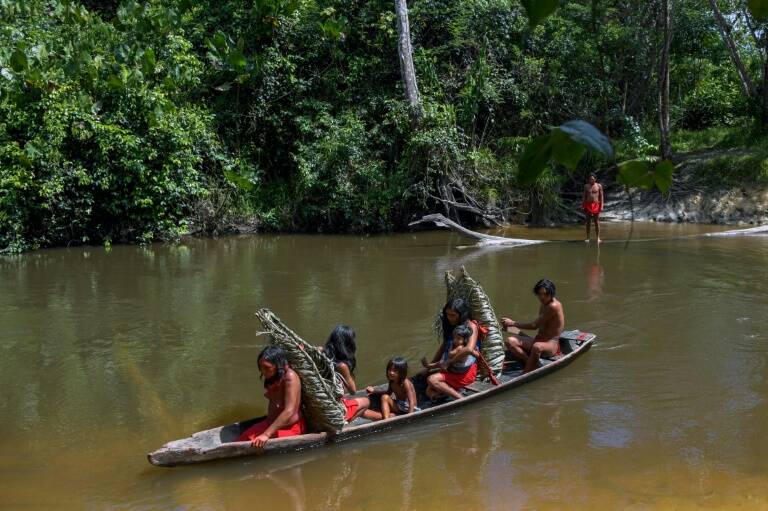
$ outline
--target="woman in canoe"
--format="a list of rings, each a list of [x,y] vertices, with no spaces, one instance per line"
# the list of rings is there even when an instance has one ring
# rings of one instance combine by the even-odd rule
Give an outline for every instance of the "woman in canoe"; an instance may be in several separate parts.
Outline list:
[[[356,334],[353,328],[346,325],[337,325],[331,333],[323,349],[324,353],[333,361],[335,370],[341,377],[345,392],[353,395],[357,390],[354,374],[356,363]],[[346,408],[345,419],[349,422],[362,415],[370,405],[370,400],[366,397],[351,397],[342,399]]]
[[[442,396],[447,396],[457,399],[463,398],[459,390],[474,382],[477,375],[477,353],[480,347],[480,337],[486,333],[477,321],[470,319],[470,310],[466,302],[460,298],[456,298],[449,301],[444,307],[441,315],[442,329],[444,338],[430,364],[425,358],[421,360],[428,372],[438,370],[428,375],[426,393],[429,398],[434,400]],[[463,346],[454,346],[459,344],[463,342]],[[461,338],[454,341],[455,336]]]
[[[306,430],[305,421],[301,414],[301,380],[297,373],[290,368],[284,350],[276,346],[267,346],[259,355],[257,361],[261,376],[264,380],[265,394],[269,402],[267,418],[251,426],[240,435],[236,441],[250,441],[253,447],[262,448],[270,438],[282,438],[304,434]]]

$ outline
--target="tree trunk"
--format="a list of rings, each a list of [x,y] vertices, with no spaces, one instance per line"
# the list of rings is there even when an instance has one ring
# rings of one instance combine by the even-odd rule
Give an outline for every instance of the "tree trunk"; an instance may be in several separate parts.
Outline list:
[[[716,0],[709,0],[714,13],[720,33],[729,51],[733,63],[737,71],[744,94],[748,97],[753,99],[757,98],[757,94],[753,84],[739,55],[737,47],[730,34],[730,27],[720,11]]]
[[[670,50],[672,34],[671,25],[671,13],[670,0],[662,0],[662,16],[663,42],[660,59],[659,76],[658,107],[660,134],[660,155],[662,159],[669,159],[672,152],[670,138],[669,117],[670,97]]]
[[[763,71],[761,97],[761,109],[762,117],[761,121],[764,126],[768,125],[768,54],[768,31],[763,31],[763,48],[761,52],[763,59]]]
[[[398,37],[398,52],[402,79],[405,91],[406,98],[411,108],[414,118],[419,119],[422,114],[421,102],[418,90],[414,65],[413,63],[407,2],[406,0],[395,0],[395,7],[397,19]]]
[[[541,200],[540,191],[534,188],[530,192],[530,210],[529,225],[532,227],[545,227],[548,223],[548,217],[546,205]]]

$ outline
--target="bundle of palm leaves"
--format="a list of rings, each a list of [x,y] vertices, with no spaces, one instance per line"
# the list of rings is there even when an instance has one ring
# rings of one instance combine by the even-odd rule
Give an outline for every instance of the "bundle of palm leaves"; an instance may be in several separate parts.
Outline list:
[[[300,376],[302,385],[302,404],[304,416],[310,428],[317,431],[336,432],[341,430],[345,423],[345,407],[340,399],[344,393],[341,378],[336,372],[332,361],[318,348],[306,342],[290,329],[269,309],[261,308],[256,314],[272,344],[282,347],[285,351],[291,368]]]
[[[483,289],[468,273],[462,265],[457,277],[452,271],[447,271],[445,275],[447,290],[447,300],[462,298],[467,302],[471,311],[471,317],[488,330],[487,334],[482,340],[482,353],[490,368],[497,377],[502,372],[505,355],[505,348],[502,330],[490,301]],[[435,328],[441,340],[443,338],[442,323],[439,314],[435,323]],[[488,378],[489,374],[484,374],[484,368],[481,364],[480,368],[481,376]]]

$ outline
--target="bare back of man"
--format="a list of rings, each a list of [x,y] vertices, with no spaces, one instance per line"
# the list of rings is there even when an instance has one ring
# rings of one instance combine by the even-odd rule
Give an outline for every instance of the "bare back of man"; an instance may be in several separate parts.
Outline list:
[[[564,311],[561,302],[555,298],[555,291],[554,284],[545,279],[536,284],[534,290],[540,301],[539,315],[537,319],[528,323],[517,322],[503,317],[502,324],[508,330],[514,329],[518,330],[506,339],[506,347],[513,355],[524,363],[524,372],[528,372],[537,368],[541,357],[551,357],[559,354],[559,339],[564,327]],[[538,331],[534,338],[519,331],[528,329]]]

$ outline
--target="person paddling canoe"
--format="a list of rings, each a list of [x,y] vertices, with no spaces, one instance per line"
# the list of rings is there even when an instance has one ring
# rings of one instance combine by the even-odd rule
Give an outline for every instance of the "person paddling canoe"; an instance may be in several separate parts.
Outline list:
[[[267,346],[260,354],[257,359],[259,370],[264,381],[265,396],[269,400],[267,418],[251,426],[240,435],[236,441],[250,441],[253,447],[263,448],[270,438],[282,438],[305,434],[306,430],[305,422],[301,412],[301,381],[299,375],[289,367],[284,349],[277,346]]]
[[[538,368],[541,356],[549,357],[559,355],[560,351],[559,339],[564,327],[564,313],[562,304],[556,297],[556,288],[554,283],[547,279],[542,279],[534,286],[533,291],[540,303],[539,317],[533,321],[526,323],[517,322],[507,318],[502,318],[502,324],[505,329],[514,328],[522,330],[537,330],[537,334],[533,338],[523,333],[512,334],[506,341],[507,349],[525,364],[524,369],[526,373]]]

